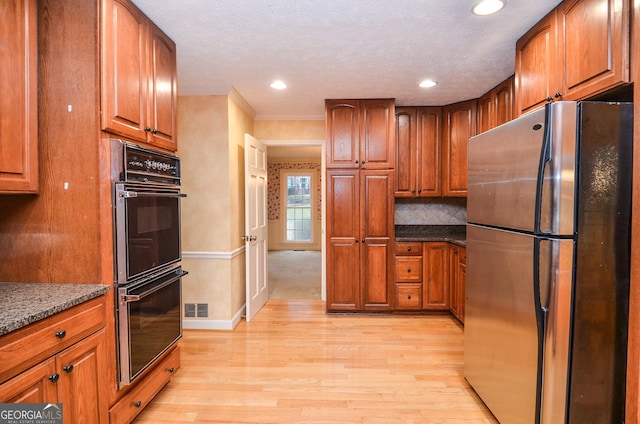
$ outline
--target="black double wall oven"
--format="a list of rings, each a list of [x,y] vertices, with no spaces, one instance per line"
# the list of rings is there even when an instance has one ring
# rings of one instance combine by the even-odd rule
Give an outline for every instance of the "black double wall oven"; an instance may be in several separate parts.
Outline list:
[[[129,384],[182,337],[181,312],[181,279],[186,273],[181,267],[180,202],[186,195],[180,192],[180,162],[178,157],[165,153],[141,147],[121,140],[112,139],[112,172],[114,200],[115,262],[115,286],[117,294],[116,304],[119,386]]]

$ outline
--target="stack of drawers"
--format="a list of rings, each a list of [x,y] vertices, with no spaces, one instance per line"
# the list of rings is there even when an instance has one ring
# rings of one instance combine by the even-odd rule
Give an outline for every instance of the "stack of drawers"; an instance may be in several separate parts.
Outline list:
[[[422,310],[423,255],[423,242],[396,242],[395,273],[395,310]]]

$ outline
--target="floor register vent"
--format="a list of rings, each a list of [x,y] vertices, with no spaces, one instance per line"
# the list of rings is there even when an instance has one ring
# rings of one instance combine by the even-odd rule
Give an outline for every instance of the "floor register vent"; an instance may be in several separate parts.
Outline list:
[[[184,316],[187,318],[204,318],[208,317],[208,304],[185,303]]]

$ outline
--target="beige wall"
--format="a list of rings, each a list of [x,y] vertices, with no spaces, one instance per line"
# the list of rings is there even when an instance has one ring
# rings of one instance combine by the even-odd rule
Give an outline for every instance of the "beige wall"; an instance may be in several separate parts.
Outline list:
[[[183,266],[190,274],[183,279],[183,303],[208,304],[209,317],[184,318],[184,328],[232,328],[240,319],[244,302],[244,245],[240,239],[244,224],[244,175],[243,146],[244,132],[252,132],[253,118],[227,96],[180,96],[178,100],[178,132],[180,136],[178,154],[182,159],[183,190],[188,196],[182,203],[182,234]]]
[[[254,135],[257,139],[264,140],[325,140],[325,120],[256,120],[254,123]]]

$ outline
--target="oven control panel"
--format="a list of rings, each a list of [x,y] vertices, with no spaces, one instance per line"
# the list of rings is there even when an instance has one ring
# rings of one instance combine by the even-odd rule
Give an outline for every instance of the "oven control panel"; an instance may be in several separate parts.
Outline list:
[[[180,185],[180,167],[179,158],[175,156],[129,144],[125,144],[124,149],[124,175],[121,176],[122,180],[126,181],[147,182]]]

